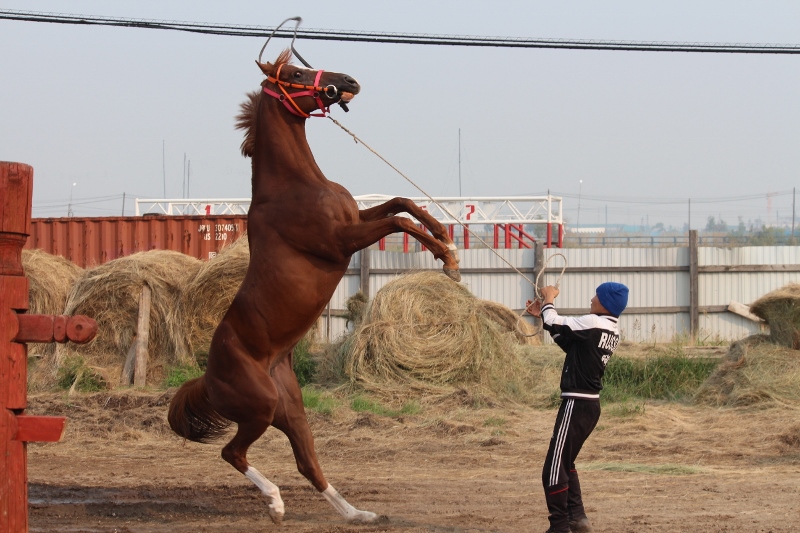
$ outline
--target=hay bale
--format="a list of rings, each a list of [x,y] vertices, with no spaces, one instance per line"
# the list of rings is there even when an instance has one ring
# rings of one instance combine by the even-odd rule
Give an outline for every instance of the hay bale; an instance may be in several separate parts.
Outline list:
[[[418,272],[404,275],[389,283],[380,290],[370,304],[364,318],[344,344],[345,356],[342,369],[352,383],[377,392],[390,392],[399,388],[415,391],[439,391],[462,384],[476,384],[502,394],[513,388],[525,371],[520,359],[519,343],[507,326],[496,321],[486,307],[465,287],[436,272]]]
[[[800,349],[800,284],[793,283],[771,292],[761,297],[750,306],[750,312],[767,322],[770,328],[770,338],[774,343],[794,349]]]
[[[230,245],[222,249],[218,255],[202,265],[188,282],[179,302],[180,314],[184,322],[187,342],[185,349],[187,353],[195,356],[207,354],[214,331],[231,304],[246,274],[250,257],[247,235],[245,234]]]
[[[25,274],[29,282],[29,314],[63,314],[68,295],[75,281],[80,277],[84,270],[69,260],[60,256],[52,255],[38,249],[22,251],[22,263]]]
[[[88,345],[66,345],[65,350],[60,350],[55,359],[56,368],[63,362],[77,355],[88,365],[101,369],[114,381],[119,374],[136,332],[140,294],[144,285],[150,286],[151,294],[151,305],[149,343],[148,383],[163,380],[164,366],[169,363],[182,363],[184,328],[177,309],[179,296],[201,265],[201,260],[176,252],[161,250],[152,250],[120,258],[86,271],[72,287],[65,309],[66,314],[82,314],[95,319],[98,324],[98,336]]]
[[[800,389],[797,385],[800,381],[800,359],[796,351],[786,347],[775,345],[766,335],[754,335],[732,344],[730,350],[717,369],[701,386],[695,395],[695,400],[699,403],[721,406],[742,406],[765,403],[791,404],[800,405]]]
[[[520,318],[514,311],[503,305],[489,300],[478,300],[478,311],[502,327],[505,331],[513,334],[520,343],[531,345],[541,345],[541,337],[536,333],[541,331],[525,320]]]
[[[69,292],[75,282],[82,274],[84,270],[67,259],[60,256],[52,255],[38,249],[22,251],[22,263],[24,271],[29,283],[29,313],[34,314],[61,315],[64,311]],[[47,357],[55,353],[55,344],[28,343],[28,355]]]

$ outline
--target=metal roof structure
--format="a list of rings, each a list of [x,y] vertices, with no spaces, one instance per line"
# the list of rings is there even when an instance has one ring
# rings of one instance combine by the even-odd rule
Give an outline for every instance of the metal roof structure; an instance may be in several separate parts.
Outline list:
[[[544,196],[450,197],[413,197],[409,198],[443,224],[563,224],[562,198],[550,195]],[[148,214],[183,216],[192,215],[208,216],[241,215],[247,214],[251,202],[250,198],[215,199],[136,199],[135,215],[140,216]],[[360,209],[370,208],[390,200],[392,196],[374,194],[354,197]]]

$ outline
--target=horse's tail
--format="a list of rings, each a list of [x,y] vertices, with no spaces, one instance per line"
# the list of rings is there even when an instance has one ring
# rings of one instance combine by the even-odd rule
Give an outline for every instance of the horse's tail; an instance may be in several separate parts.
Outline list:
[[[222,437],[231,422],[218,413],[211,404],[207,395],[205,375],[185,382],[172,399],[169,407],[168,420],[170,426],[175,433],[184,438],[198,443],[208,443]]]

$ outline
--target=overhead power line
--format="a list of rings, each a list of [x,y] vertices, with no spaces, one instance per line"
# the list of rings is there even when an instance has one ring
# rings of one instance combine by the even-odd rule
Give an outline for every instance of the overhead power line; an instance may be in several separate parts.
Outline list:
[[[639,41],[585,40],[473,36],[355,31],[343,30],[308,29],[298,28],[297,39],[358,42],[483,47],[566,49],[628,51],[760,54],[800,54],[800,45],[782,44],[701,43],[695,42]],[[212,35],[256,37],[267,37],[273,32],[274,27],[206,23],[94,16],[11,10],[0,10],[0,19],[61,24],[105,26],[169,30]],[[274,37],[291,38],[295,30],[279,29]]]

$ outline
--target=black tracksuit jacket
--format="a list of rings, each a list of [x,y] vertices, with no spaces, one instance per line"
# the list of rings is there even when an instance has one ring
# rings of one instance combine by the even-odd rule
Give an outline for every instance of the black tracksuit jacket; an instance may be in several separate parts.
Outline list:
[[[553,339],[566,354],[560,385],[563,398],[598,400],[605,368],[620,340],[618,318],[608,315],[589,314],[578,317],[564,317],[559,315],[552,304],[547,304],[542,307],[541,315],[544,329],[550,333]]]

